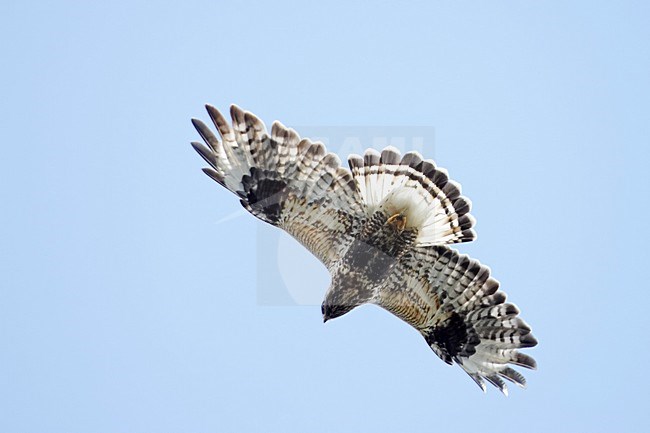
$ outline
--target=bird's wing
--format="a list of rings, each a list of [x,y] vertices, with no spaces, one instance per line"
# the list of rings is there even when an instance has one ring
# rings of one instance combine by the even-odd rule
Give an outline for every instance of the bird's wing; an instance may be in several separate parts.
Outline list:
[[[211,167],[203,169],[208,176],[238,196],[244,208],[260,219],[285,230],[300,242],[327,266],[331,265],[353,239],[364,216],[364,206],[350,172],[340,166],[340,160],[335,154],[327,152],[323,144],[300,138],[295,131],[275,121],[269,136],[262,121],[252,114],[244,111],[235,105],[231,106],[232,127],[215,107],[207,105],[207,110],[220,136],[220,140],[201,120],[193,119],[193,123],[207,146],[195,141],[192,145]]]
[[[530,327],[518,316],[519,310],[514,304],[506,303],[506,295],[500,291],[498,281],[490,277],[490,268],[445,246],[414,247],[399,259],[384,285],[379,290],[375,302],[419,330],[431,348],[441,359],[449,364],[457,362],[485,392],[483,378],[507,394],[507,388],[502,377],[524,388],[526,379],[519,373],[507,364],[536,369],[536,363],[530,356],[520,353],[518,349],[536,346],[537,342],[531,333]]]

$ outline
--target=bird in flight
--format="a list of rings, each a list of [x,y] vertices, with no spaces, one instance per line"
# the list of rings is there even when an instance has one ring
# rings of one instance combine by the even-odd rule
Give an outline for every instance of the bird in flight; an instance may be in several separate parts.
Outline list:
[[[341,316],[366,303],[377,304],[418,330],[432,350],[447,364],[457,363],[485,392],[487,381],[507,395],[506,380],[525,388],[525,377],[509,365],[536,369],[534,358],[518,351],[538,344],[529,327],[519,316],[518,307],[509,303],[487,266],[453,249],[448,245],[475,240],[474,219],[470,214],[471,202],[461,194],[461,186],[449,178],[447,171],[416,152],[401,154],[390,146],[379,152],[369,148],[363,156],[351,155],[348,160],[350,169],[343,168],[337,155],[326,150],[323,144],[299,136],[294,130],[274,121],[270,134],[256,115],[231,105],[231,123],[213,106],[207,105],[207,111],[219,135],[198,119],[191,120],[205,143],[193,142],[193,147],[210,166],[202,170],[216,182],[238,196],[243,207],[258,218],[289,233],[319,259],[329,270],[332,279],[321,308],[324,322]]]

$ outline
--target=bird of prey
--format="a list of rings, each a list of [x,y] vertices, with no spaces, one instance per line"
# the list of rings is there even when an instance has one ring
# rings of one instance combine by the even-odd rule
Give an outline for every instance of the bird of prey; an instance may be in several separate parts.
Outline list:
[[[216,182],[238,196],[243,207],[258,218],[289,233],[319,259],[330,271],[331,281],[321,308],[324,321],[340,317],[361,304],[371,303],[384,308],[419,331],[432,350],[447,364],[456,363],[486,392],[485,380],[507,394],[506,380],[525,388],[525,377],[509,365],[536,369],[535,359],[518,351],[538,344],[529,327],[519,316],[518,307],[509,303],[487,266],[450,248],[451,244],[471,241],[475,238],[469,200],[461,195],[461,185],[449,179],[447,171],[416,152],[400,153],[392,147],[379,151],[368,149],[363,156],[351,155],[348,159],[350,170],[341,167],[340,158],[326,150],[323,144],[300,137],[294,130],[274,121],[270,134],[256,116],[233,105],[230,110],[232,125],[214,106],[206,105],[207,111],[218,132],[219,138],[201,120],[191,120],[205,143],[193,142],[193,147],[210,166],[202,170]]]

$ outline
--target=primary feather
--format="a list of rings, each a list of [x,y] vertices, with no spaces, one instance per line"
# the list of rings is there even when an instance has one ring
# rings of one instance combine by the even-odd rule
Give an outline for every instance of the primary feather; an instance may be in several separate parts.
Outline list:
[[[506,303],[506,297],[486,266],[452,249],[447,245],[475,240],[474,219],[470,214],[471,202],[461,195],[460,185],[450,179],[446,171],[413,151],[402,155],[391,146],[380,152],[369,148],[363,156],[351,155],[348,160],[351,171],[341,167],[339,158],[326,150],[324,144],[301,138],[295,131],[275,121],[269,136],[263,123],[253,114],[231,105],[232,126],[215,107],[207,105],[207,111],[218,132],[220,139],[200,120],[192,119],[205,144],[193,142],[193,147],[209,165],[204,171],[211,178],[238,196],[243,207],[260,219],[288,232],[325,264],[333,278],[321,310],[325,321],[340,316],[365,303],[379,305],[417,329],[434,352],[446,363],[458,363],[484,391],[485,380],[507,394],[504,379],[524,387],[525,377],[508,365],[536,369],[534,358],[517,351],[537,344],[528,325],[518,316],[519,311],[514,304]]]

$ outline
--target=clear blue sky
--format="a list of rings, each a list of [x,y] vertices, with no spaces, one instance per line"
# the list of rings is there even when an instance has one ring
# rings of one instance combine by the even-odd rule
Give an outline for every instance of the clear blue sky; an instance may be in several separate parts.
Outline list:
[[[0,6],[0,144],[0,432],[149,432],[429,432],[433,431],[648,432],[649,289],[647,265],[650,122],[650,8],[646,2],[497,2],[337,3],[187,1],[183,2],[2,2]],[[202,105],[207,101],[225,110],[233,101],[269,122],[278,119],[288,125],[423,126],[435,129],[435,143],[426,143],[425,152],[450,171],[473,202],[479,241],[458,247],[490,266],[541,342],[531,353],[539,362],[539,371],[527,372],[528,390],[513,389],[507,399],[491,388],[485,396],[460,369],[442,364],[415,331],[378,307],[364,307],[324,325],[315,302],[260,302],[260,293],[286,293],[297,280],[320,298],[327,286],[327,274],[304,250],[296,250],[251,216],[238,214],[238,201],[199,172],[204,164],[188,144],[198,138],[188,119],[205,116]],[[292,283],[270,276],[288,269]]]

